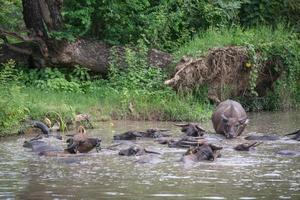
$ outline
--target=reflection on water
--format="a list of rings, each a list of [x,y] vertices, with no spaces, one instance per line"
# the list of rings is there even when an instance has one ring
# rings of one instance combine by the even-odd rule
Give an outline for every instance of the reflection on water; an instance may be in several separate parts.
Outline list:
[[[163,153],[159,156],[162,161],[155,164],[137,164],[138,157],[119,157],[116,151],[104,150],[98,153],[93,152],[84,157],[64,158],[51,158],[39,157],[35,154],[24,149],[22,145],[24,138],[8,138],[0,142],[0,199],[163,199],[291,199],[300,199],[300,157],[285,157],[276,155],[275,152],[282,149],[300,150],[299,142],[287,140],[265,142],[254,151],[246,152],[236,152],[231,148],[244,141],[242,139],[214,141],[223,146],[222,157],[214,162],[203,162],[190,166],[183,165],[179,160],[184,150],[176,149],[170,149],[164,146],[154,143],[150,140],[137,142],[143,146]],[[243,135],[247,135],[251,132],[285,134],[300,128],[300,116],[298,112],[288,113],[256,113],[250,115],[250,124]],[[181,131],[170,122],[122,122],[108,122],[99,124],[100,129],[89,131],[92,136],[100,136],[103,140],[102,146],[107,146],[111,144],[113,135],[130,129],[143,130],[147,128],[169,128],[174,135],[179,135]],[[200,125],[207,129],[212,131],[212,125],[208,122]]]

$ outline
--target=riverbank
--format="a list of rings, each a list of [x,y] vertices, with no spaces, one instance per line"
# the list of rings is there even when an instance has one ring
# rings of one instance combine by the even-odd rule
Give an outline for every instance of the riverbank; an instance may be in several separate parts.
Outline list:
[[[199,101],[194,97],[190,96],[181,96],[170,90],[153,92],[149,92],[141,90],[129,91],[118,91],[114,89],[106,87],[97,89],[97,91],[85,93],[44,91],[40,89],[32,87],[22,87],[9,85],[9,89],[1,87],[1,116],[1,120],[0,124],[1,136],[15,134],[23,121],[27,119],[35,119],[42,120],[46,116],[58,121],[57,116],[60,116],[64,121],[73,120],[76,114],[81,113],[89,113],[92,117],[92,121],[123,120],[148,120],[171,121],[202,121],[210,118],[212,110],[212,106],[207,103]]]
[[[209,119],[214,107],[208,99],[208,85],[198,85],[195,81],[195,87],[191,90],[175,91],[165,85],[164,81],[174,75],[174,67],[168,70],[152,67],[146,62],[147,47],[141,42],[138,51],[127,48],[124,54],[126,70],[124,70],[124,63],[120,61],[117,53],[112,52],[113,56],[109,65],[109,73],[105,79],[96,74],[92,73],[82,66],[77,66],[73,69],[55,68],[32,69],[23,66],[19,66],[12,60],[2,64],[0,68],[0,136],[15,134],[22,123],[27,119],[34,119],[41,120],[46,116],[55,121],[58,116],[65,121],[73,120],[77,113],[89,113],[94,121],[117,120],[149,120],[172,121],[203,121]],[[247,111],[274,110],[288,109],[299,107],[300,101],[300,86],[299,82],[300,72],[300,42],[296,33],[282,25],[279,25],[275,28],[262,26],[257,28],[245,29],[239,27],[228,29],[211,29],[200,34],[191,41],[179,48],[173,54],[176,61],[186,55],[194,57],[203,56],[212,48],[220,48],[233,45],[246,47],[249,52],[248,61],[250,76],[246,90],[243,96],[230,96],[225,98],[232,98],[241,102]],[[267,69],[279,75],[278,79],[267,84],[264,96],[259,96],[256,91],[256,84],[261,68],[267,65]]]

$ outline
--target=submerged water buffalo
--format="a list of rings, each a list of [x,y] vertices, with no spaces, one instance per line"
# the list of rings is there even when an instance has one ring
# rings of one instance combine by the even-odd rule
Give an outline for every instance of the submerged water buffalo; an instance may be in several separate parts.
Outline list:
[[[187,150],[187,151],[182,158],[182,160],[184,163],[195,162],[206,160],[208,160],[212,161],[221,156],[220,151],[223,148],[210,144],[205,143],[200,146],[194,147],[193,147]]]
[[[78,152],[82,153],[86,153],[90,151],[95,147],[98,152],[100,149],[101,139],[95,138],[89,138],[83,126],[79,126],[78,131],[75,135],[68,135],[72,137],[67,140],[68,145],[66,149],[64,150],[72,154],[76,154]]]
[[[185,136],[189,136],[196,137],[203,136],[205,132],[205,130],[203,128],[196,124],[188,123],[186,124],[175,124],[175,126],[177,126],[181,127],[181,131],[187,135]]]
[[[159,138],[154,141],[158,142],[160,144],[166,144],[169,146],[167,147],[176,148],[188,148],[192,146],[198,146],[208,141],[202,137],[196,137],[184,136],[186,137],[178,138]]]
[[[39,139],[35,139],[33,140],[25,141],[22,147],[29,148],[40,156],[53,157],[66,158],[66,157],[71,159],[65,160],[62,161],[64,162],[71,163],[78,162],[81,161],[77,159],[73,160],[74,154],[70,154],[70,153],[64,150],[60,147],[58,146],[54,146],[49,144],[48,145],[49,141],[46,142],[46,141]]]
[[[95,148],[97,152],[100,150],[101,150],[101,139],[97,138],[86,138],[85,140],[77,142],[76,141],[75,143],[73,138],[69,138],[67,141],[68,145],[68,147],[64,150],[72,154],[76,154],[78,150],[79,153],[87,153],[93,149]]]
[[[226,138],[233,138],[238,136],[241,135],[245,128],[248,122],[248,118],[244,109],[241,105],[241,104],[235,101],[231,100],[227,100],[225,101],[220,103],[217,107],[212,116],[212,122],[216,133],[220,134],[224,134]]]
[[[272,134],[268,134],[270,135],[251,135],[244,138],[246,140],[253,140],[268,141],[275,141],[280,139],[280,137],[276,135]]]
[[[207,140],[201,137],[184,137],[178,140],[172,140],[168,142],[168,147],[175,148],[188,148],[192,146],[197,146],[201,145],[206,142],[207,142]]]
[[[157,138],[164,137],[168,137],[171,135],[163,133],[164,132],[168,131],[170,130],[160,129],[148,129],[144,132],[138,131],[128,131],[124,133],[120,134],[114,135],[114,140],[136,140],[138,138]]]
[[[51,133],[50,128],[49,130],[48,126],[44,123],[40,121],[32,120],[19,130],[19,134],[24,134],[29,130],[27,129],[34,128],[40,130],[38,133],[37,130],[33,130],[34,132],[31,131],[31,133],[37,133],[38,135],[37,134],[36,138],[47,137],[54,137],[54,138],[62,140],[62,136],[58,133]],[[42,134],[39,133],[41,132]]]
[[[240,144],[233,148],[236,150],[239,151],[249,151],[251,148],[256,147],[261,144],[263,143],[261,142],[253,142],[251,143],[246,143]]]
[[[143,148],[136,146],[130,146],[129,148],[120,150],[119,153],[119,155],[126,156],[138,156],[146,154],[160,154],[160,153],[152,151],[147,150],[144,148]]]
[[[281,150],[277,152],[278,155],[287,156],[295,156],[296,157],[300,156],[300,151],[290,150]]]
[[[54,146],[50,145],[46,142],[41,140],[28,140],[30,141],[25,141],[23,145],[23,147],[28,148],[29,148],[34,152],[41,153],[39,152],[50,151],[62,151],[62,148],[61,148]]]
[[[114,140],[136,140],[137,138],[141,138],[142,136],[141,132],[135,131],[127,131],[127,132],[120,134],[118,134],[113,136]]]

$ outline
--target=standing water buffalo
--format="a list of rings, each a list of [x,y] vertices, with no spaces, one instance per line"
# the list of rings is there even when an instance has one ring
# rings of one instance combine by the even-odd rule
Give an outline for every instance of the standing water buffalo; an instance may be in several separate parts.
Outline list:
[[[244,109],[241,105],[241,104],[235,101],[231,100],[227,100],[225,101],[220,103],[217,107],[212,116],[212,122],[216,133],[220,134],[224,134],[227,138],[233,138],[239,136],[244,130],[248,122],[248,118]]]

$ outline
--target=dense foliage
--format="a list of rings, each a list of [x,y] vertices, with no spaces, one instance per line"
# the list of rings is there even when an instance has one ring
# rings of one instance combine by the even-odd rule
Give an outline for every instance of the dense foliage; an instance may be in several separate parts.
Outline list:
[[[0,0],[0,28],[4,28],[12,30],[19,30],[23,28],[24,28],[24,23],[22,17],[22,7],[21,9],[22,4],[20,0]]]
[[[206,30],[210,27],[225,27],[238,25],[249,26],[262,24],[274,25],[283,20],[293,25],[299,25],[300,17],[300,3],[296,0],[275,0],[271,1],[265,0],[192,0],[185,1],[179,0],[129,0],[125,1],[107,0],[88,0],[86,1],[72,0],[65,1],[64,16],[66,23],[66,32],[70,33],[75,37],[84,35],[97,38],[115,44],[121,44],[136,43],[138,39],[142,39],[150,45],[157,48],[168,50],[174,50],[182,44],[189,40],[200,31]]]

